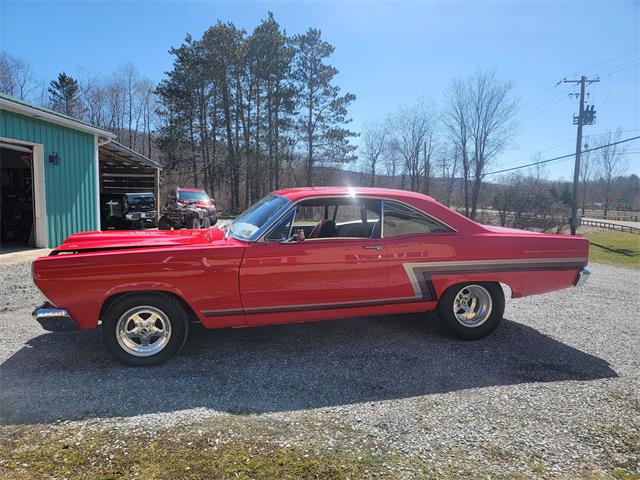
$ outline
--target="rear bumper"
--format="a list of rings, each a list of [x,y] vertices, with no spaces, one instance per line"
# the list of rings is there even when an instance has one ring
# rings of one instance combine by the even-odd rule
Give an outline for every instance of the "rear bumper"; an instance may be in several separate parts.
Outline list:
[[[577,287],[581,287],[585,284],[589,277],[591,273],[590,270],[586,269],[587,268],[582,268],[579,272],[576,279],[574,286]]]
[[[65,309],[60,309],[49,303],[45,303],[40,307],[36,308],[32,313],[32,317],[47,331],[68,331],[77,329],[77,326]]]

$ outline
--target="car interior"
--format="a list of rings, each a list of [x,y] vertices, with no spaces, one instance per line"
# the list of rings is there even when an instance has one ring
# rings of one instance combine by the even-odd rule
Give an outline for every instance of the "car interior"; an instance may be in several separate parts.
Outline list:
[[[300,203],[293,211],[289,212],[265,238],[268,241],[284,241],[295,235],[298,239],[310,240],[332,238],[380,238],[382,233],[381,216],[381,201],[376,199],[332,198],[314,199]],[[406,206],[391,202],[384,202],[384,237],[392,237],[402,235],[449,232],[448,228]]]

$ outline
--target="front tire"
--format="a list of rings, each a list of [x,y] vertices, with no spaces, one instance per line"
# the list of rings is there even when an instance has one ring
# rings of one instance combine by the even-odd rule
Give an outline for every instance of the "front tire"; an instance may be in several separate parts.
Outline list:
[[[167,217],[163,216],[159,219],[158,224],[158,230],[170,230],[171,228],[171,223]]]
[[[475,340],[485,337],[495,330],[501,321],[503,316],[505,304],[504,294],[500,284],[478,282],[455,285],[446,290],[439,301],[437,311],[439,322],[448,333],[457,338],[464,340]]]
[[[193,218],[190,223],[190,229],[199,229],[200,227],[200,222],[198,218]]]
[[[117,361],[129,366],[150,366],[164,363],[178,353],[186,341],[189,327],[188,314],[181,302],[167,294],[157,293],[145,293],[143,294],[126,294],[112,304],[103,315],[101,334],[105,347]]]
[[[202,227],[203,229],[207,229],[211,227],[211,222],[209,218],[207,217],[205,217],[203,221]]]

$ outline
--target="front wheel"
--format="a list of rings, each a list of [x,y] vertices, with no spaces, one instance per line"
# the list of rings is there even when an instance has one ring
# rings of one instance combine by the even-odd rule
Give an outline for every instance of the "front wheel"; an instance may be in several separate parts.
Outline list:
[[[211,222],[209,218],[207,217],[205,217],[203,221],[202,227],[203,229],[207,229],[211,227]]]
[[[163,216],[159,219],[158,224],[158,230],[170,230],[171,228],[171,223],[167,217]]]
[[[482,283],[458,284],[447,289],[440,299],[437,308],[438,319],[443,328],[452,335],[463,340],[474,340],[482,338],[488,335],[496,329],[502,319],[505,305],[504,293],[500,285],[496,283]]]
[[[190,222],[190,229],[199,229],[200,227],[200,222],[198,218],[193,218]]]
[[[177,299],[163,293],[147,293],[143,294],[128,294],[115,301],[107,310],[103,316],[101,335],[106,349],[121,363],[131,366],[149,366],[161,364],[177,354],[186,341],[189,326],[188,315],[183,306]]]

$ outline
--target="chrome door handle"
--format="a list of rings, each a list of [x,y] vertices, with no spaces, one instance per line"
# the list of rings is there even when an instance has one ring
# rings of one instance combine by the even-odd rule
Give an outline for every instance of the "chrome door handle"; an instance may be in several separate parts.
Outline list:
[[[382,245],[376,245],[372,246],[363,246],[364,249],[374,249],[378,251],[381,249],[382,249]]]

